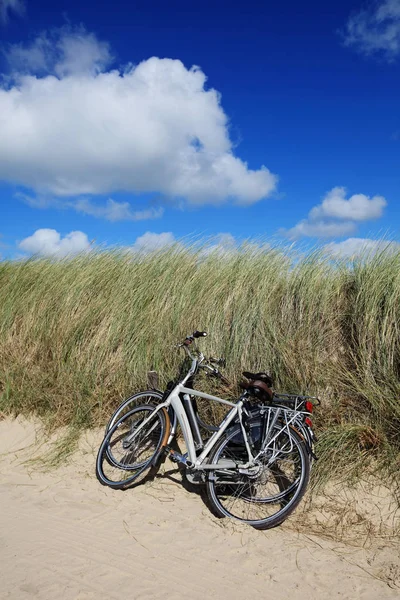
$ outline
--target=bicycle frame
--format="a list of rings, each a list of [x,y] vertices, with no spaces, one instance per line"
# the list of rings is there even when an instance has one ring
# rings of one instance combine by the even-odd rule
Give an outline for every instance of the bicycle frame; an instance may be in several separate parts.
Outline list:
[[[239,422],[242,428],[249,461],[241,466],[245,469],[253,465],[254,459],[247,438],[242,421],[242,411],[243,401],[240,400],[236,403],[231,402],[209,394],[185,387],[185,383],[195,374],[199,363],[198,359],[193,358],[191,367],[189,371],[182,381],[176,385],[170,393],[165,401],[157,405],[152,414],[148,417],[137,427],[133,433],[127,436],[126,442],[131,442],[139,432],[152,418],[155,414],[164,408],[173,407],[179,424],[180,424],[188,455],[188,460],[185,461],[188,467],[196,469],[215,469],[217,465],[208,464],[203,464],[208,455],[217,442],[237,416],[239,417]],[[206,443],[200,455],[197,456],[192,430],[184,407],[179,394],[188,394],[191,396],[195,396],[224,404],[231,407],[231,409],[222,422],[217,430]],[[237,466],[233,461],[225,460],[223,467],[226,468]],[[218,467],[221,470],[221,461]]]
[[[236,404],[215,396],[184,387],[183,383],[179,383],[174,389],[167,400],[172,406],[177,415],[177,419],[180,425],[188,453],[188,457],[192,467],[196,469],[201,468],[213,468],[212,464],[203,465],[203,463],[213,447],[236,417],[238,414],[240,423],[242,422],[241,415],[243,403],[240,399]],[[206,443],[201,453],[197,456],[191,427],[181,400],[179,396],[180,393],[184,393],[224,404],[232,408],[221,423],[218,429],[210,438]],[[245,435],[246,448],[248,453],[249,463],[253,463],[253,457]],[[250,465],[246,463],[243,467]]]
[[[273,444],[280,434],[270,435],[278,418],[282,414],[284,418],[284,427],[288,428],[294,424],[298,416],[302,411],[287,410],[280,405],[269,410],[267,428],[268,434],[264,441],[262,449],[253,457],[247,435],[243,424],[242,415],[243,400],[241,399],[236,403],[190,388],[185,387],[185,383],[196,373],[200,360],[193,357],[191,366],[187,374],[171,391],[165,401],[157,405],[152,413],[130,434],[126,438],[127,443],[131,442],[144,426],[153,418],[156,413],[165,408],[172,406],[181,428],[187,450],[187,459],[182,456],[182,460],[190,469],[201,470],[229,469],[233,468],[246,469],[251,468],[262,453]],[[225,417],[218,428],[206,443],[199,456],[197,456],[194,438],[190,423],[180,396],[180,394],[198,397],[230,406],[232,408]],[[205,463],[207,456],[232,422],[236,419],[237,415],[242,432],[248,457],[248,462],[239,465],[232,460],[226,459],[217,464]],[[270,463],[273,459],[275,454],[274,450]]]

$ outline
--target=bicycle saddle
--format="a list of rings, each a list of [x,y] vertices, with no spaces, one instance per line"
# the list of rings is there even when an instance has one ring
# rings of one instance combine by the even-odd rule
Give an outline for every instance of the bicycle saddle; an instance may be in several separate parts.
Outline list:
[[[248,391],[251,395],[256,397],[262,401],[270,401],[273,397],[273,393],[271,389],[272,383],[272,378],[266,373],[262,372],[254,374],[249,372],[243,372],[243,375],[251,381],[248,383],[244,382],[240,383],[240,387]]]
[[[270,388],[273,384],[272,378],[266,373],[264,372],[255,373],[247,372],[246,371],[242,373],[244,377],[245,377],[251,381],[256,381],[256,380],[264,382]]]

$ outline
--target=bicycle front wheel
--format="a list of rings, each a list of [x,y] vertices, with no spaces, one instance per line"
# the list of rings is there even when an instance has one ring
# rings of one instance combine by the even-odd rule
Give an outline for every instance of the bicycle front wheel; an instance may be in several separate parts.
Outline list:
[[[158,457],[163,446],[165,446],[169,435],[169,417],[165,408],[156,411],[154,406],[150,405],[139,406],[127,413],[113,425],[106,435],[99,449],[96,464],[96,476],[102,484],[117,489],[126,488],[134,482],[138,482],[140,476],[147,475],[155,466],[154,461]]]
[[[207,483],[207,495],[213,511],[219,517],[229,517],[247,523],[257,529],[268,529],[282,523],[298,505],[306,490],[309,479],[310,466],[306,449],[303,441],[296,431],[277,424],[273,432],[276,437],[272,448],[262,455],[255,466],[246,471],[237,469],[218,469],[210,473]],[[246,464],[248,457],[241,427],[236,425],[217,445],[209,459],[211,463],[216,464],[221,461],[221,465],[228,459],[240,464]],[[250,424],[249,436],[255,453],[261,448],[262,422],[255,418]]]
[[[139,406],[150,404],[154,406],[160,403],[164,394],[157,390],[148,390],[134,394],[126,399],[120,404],[111,417],[106,427],[105,434],[109,431],[122,416]]]

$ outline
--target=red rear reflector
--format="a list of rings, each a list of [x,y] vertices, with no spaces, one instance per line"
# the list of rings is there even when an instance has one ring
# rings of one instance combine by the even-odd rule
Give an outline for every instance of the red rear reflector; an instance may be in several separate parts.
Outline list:
[[[311,429],[312,427],[312,422],[310,418],[308,417],[305,418],[305,422]]]
[[[305,404],[305,408],[307,412],[312,413],[313,411],[313,406],[312,402],[308,401],[306,401]]]

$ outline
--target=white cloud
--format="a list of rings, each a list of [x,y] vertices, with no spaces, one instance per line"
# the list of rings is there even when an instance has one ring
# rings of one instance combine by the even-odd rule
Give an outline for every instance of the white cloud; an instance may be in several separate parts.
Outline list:
[[[206,257],[211,254],[216,255],[220,257],[229,255],[230,254],[237,249],[237,244],[236,240],[232,234],[228,233],[220,233],[214,236],[204,244],[202,243],[200,254],[202,257]]]
[[[52,208],[63,209],[73,209],[77,212],[99,218],[103,218],[112,222],[127,220],[133,221],[137,221],[161,218],[164,212],[163,207],[153,208],[155,207],[139,210],[133,210],[129,202],[119,202],[109,198],[104,206],[87,198],[80,198],[72,200],[67,200],[44,196],[30,196],[21,192],[16,192],[15,197],[32,207],[40,209]]]
[[[321,204],[310,211],[309,218],[314,221],[325,218],[331,218],[355,221],[363,221],[380,218],[387,203],[385,199],[381,196],[375,196],[371,198],[363,194],[357,194],[353,195],[348,199],[346,199],[346,189],[343,187],[335,187],[326,195]]]
[[[350,16],[343,33],[345,45],[352,46],[358,51],[364,55],[381,54],[389,61],[393,61],[400,53],[400,0],[381,0]]]
[[[198,253],[200,258],[205,258],[214,253],[220,257],[228,256],[238,248],[237,242],[233,235],[229,233],[220,233],[210,238],[202,239],[197,242],[189,239],[178,241],[171,232],[159,233],[148,232],[137,238],[133,246],[129,247],[129,251],[147,253],[169,247],[173,245],[176,247],[190,249]],[[268,246],[265,243],[264,245],[253,245],[259,250]]]
[[[354,223],[350,222],[333,222],[317,221],[313,222],[305,219],[296,224],[293,228],[286,230],[281,230],[289,239],[294,240],[304,237],[326,238],[339,237],[350,234],[355,231],[356,227]]]
[[[26,194],[22,192],[15,192],[14,197],[28,205],[33,208],[44,209],[53,207],[54,208],[66,208],[66,207],[63,201],[44,196],[33,196]]]
[[[47,257],[54,257],[61,258],[89,250],[90,243],[86,234],[80,231],[73,231],[66,235],[62,238],[60,233],[53,229],[38,229],[30,236],[22,240],[18,245],[19,249],[29,254]]]
[[[147,253],[159,250],[173,245],[177,243],[174,235],[170,232],[164,232],[159,234],[151,232],[147,232],[136,239],[135,243],[129,249],[134,252],[138,252]]]
[[[107,220],[113,222],[125,220],[137,221],[161,218],[164,212],[164,208],[152,208],[133,211],[130,204],[127,202],[118,202],[109,198],[105,206],[100,206],[88,199],[82,199],[82,198],[70,203],[70,206],[78,212]]]
[[[43,75],[52,74],[61,79],[71,75],[88,74],[95,75],[101,73],[112,63],[113,59],[108,43],[99,41],[94,34],[88,33],[83,26],[72,28],[67,25],[61,28],[42,33],[30,45],[16,44],[10,46],[7,53],[7,60],[13,72],[20,75],[33,73]]]
[[[38,193],[62,197],[129,191],[135,193],[157,192],[170,197],[184,199],[193,204],[219,203],[230,201],[245,205],[260,201],[276,189],[277,179],[265,166],[253,171],[233,153],[233,144],[229,137],[229,124],[220,102],[220,95],[213,89],[206,89],[206,77],[199,67],[186,68],[181,61],[154,57],[122,70],[105,70],[111,58],[109,48],[82,29],[63,29],[57,33],[43,34],[29,49],[25,46],[11,47],[9,54],[10,64],[14,70],[12,83],[0,90],[0,178],[32,188]]]
[[[9,13],[12,12],[18,15],[22,15],[25,11],[25,5],[23,0],[0,0],[0,22],[4,24],[8,23],[9,17]]]
[[[378,252],[388,251],[395,252],[400,252],[400,244],[391,241],[377,240],[358,238],[350,238],[340,242],[327,244],[324,248],[325,253],[336,258],[354,258],[358,256],[372,256]]]
[[[346,189],[343,187],[335,187],[327,193],[323,199],[321,204],[311,209],[307,218],[296,224],[293,228],[280,230],[282,234],[291,239],[298,239],[302,237],[312,237],[327,238],[338,237],[349,235],[355,231],[358,223],[363,221],[372,220],[380,218],[387,203],[384,197],[380,196],[375,196],[371,198],[363,194],[355,194],[346,199]]]

